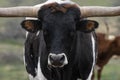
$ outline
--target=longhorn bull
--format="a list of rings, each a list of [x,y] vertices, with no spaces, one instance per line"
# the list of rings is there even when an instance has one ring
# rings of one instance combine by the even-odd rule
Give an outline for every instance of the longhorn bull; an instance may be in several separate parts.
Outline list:
[[[25,43],[25,59],[27,72],[29,73],[30,79],[31,80],[60,80],[77,80],[79,77],[83,80],[90,80],[92,74],[93,68],[95,64],[97,48],[96,47],[96,39],[94,30],[98,27],[98,23],[96,21],[90,20],[84,20],[84,18],[90,17],[94,17],[119,16],[120,14],[120,7],[112,7],[92,6],[80,6],[77,4],[68,0],[48,0],[47,2],[40,4],[36,6],[28,6],[16,7],[4,8],[0,8],[0,17],[32,17],[37,18],[37,20],[33,20],[33,19],[29,20],[25,20],[21,23],[22,27],[28,31],[29,32]]]

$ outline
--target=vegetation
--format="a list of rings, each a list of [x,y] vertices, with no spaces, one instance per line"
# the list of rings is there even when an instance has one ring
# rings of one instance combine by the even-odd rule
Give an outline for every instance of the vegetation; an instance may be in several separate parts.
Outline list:
[[[0,18],[0,80],[28,80],[28,79],[25,68],[23,62],[22,55],[23,57],[23,47],[25,39],[25,32],[21,27],[20,25],[21,21],[25,18]],[[120,59],[116,60],[111,60],[107,66],[105,66],[102,77],[102,80],[120,80],[120,68],[119,70],[120,64]],[[0,7],[4,7],[21,6],[29,6],[38,4],[46,0],[0,0]],[[82,6],[85,5],[85,6],[90,5],[97,5],[106,6],[110,6],[115,5],[113,6],[119,5],[120,0],[72,0],[78,3]],[[118,34],[120,30],[120,27],[118,23],[120,22],[120,17],[117,17],[117,19],[115,18],[105,18],[107,20],[110,24],[110,29],[112,34]],[[103,20],[104,18],[96,18],[92,18],[94,19],[101,23],[103,25],[100,25],[99,31],[103,31],[102,32],[105,30],[106,31],[104,27]],[[114,25],[114,29],[113,27]],[[115,28],[116,27],[118,28]]]
[[[0,80],[28,80],[28,78],[25,68],[23,64],[23,62],[17,61],[19,62],[15,61],[17,62],[6,62],[2,61],[5,63],[1,63],[0,66]],[[109,65],[108,63],[106,67],[105,65],[105,67],[102,74],[102,80],[120,80],[120,75],[119,77],[120,73],[119,68],[120,64],[120,60],[119,59],[117,60],[112,59],[109,63]],[[14,61],[14,57],[13,60]]]
[[[101,80],[120,80],[120,75],[119,77],[120,73],[120,68],[119,70],[120,64],[120,59],[115,60],[117,59],[111,59],[109,63],[105,66],[102,73],[102,77]]]
[[[20,64],[15,63],[17,64],[11,64],[7,63],[9,64],[4,64],[0,65],[0,79],[3,80],[28,80],[26,75],[27,75],[24,68],[23,64],[18,63]]]

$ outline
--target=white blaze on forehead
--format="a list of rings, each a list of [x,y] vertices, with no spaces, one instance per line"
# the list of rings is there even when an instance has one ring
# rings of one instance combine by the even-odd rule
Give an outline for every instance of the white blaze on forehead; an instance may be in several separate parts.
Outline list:
[[[41,4],[39,4],[32,7],[40,8],[39,9],[44,5],[50,4],[51,3],[56,2],[60,4],[66,3],[75,4],[75,3],[70,0],[47,0],[47,1]],[[26,17],[25,20],[38,20],[38,18],[30,17]],[[27,37],[29,32],[26,32],[26,37]]]
[[[46,0],[49,1],[72,1],[70,0]]]
[[[47,3],[49,3],[56,2],[61,4],[64,3],[75,3],[70,0],[48,0]]]
[[[70,0],[47,0],[47,1],[41,4],[36,5],[33,7],[36,7],[40,9],[42,6],[48,4],[56,2],[60,4],[65,3],[76,4]]]
[[[40,8],[44,5],[56,2],[60,4],[65,3],[69,3],[73,4],[71,3],[76,4],[70,0],[47,0],[47,1],[41,4],[38,4],[32,7],[35,7]],[[38,20],[38,18],[31,17],[27,17],[25,19],[27,20],[29,19],[32,20],[30,19],[34,20]]]
[[[95,65],[95,52],[96,54],[95,49],[95,40],[93,34],[91,32],[91,37],[92,45],[93,57],[93,63],[92,68],[87,80],[91,80],[92,74],[93,74],[93,70]]]

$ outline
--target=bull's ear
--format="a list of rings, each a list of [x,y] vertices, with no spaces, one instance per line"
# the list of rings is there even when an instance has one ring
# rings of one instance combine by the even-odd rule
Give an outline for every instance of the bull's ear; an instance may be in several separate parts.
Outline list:
[[[95,30],[95,28],[98,28],[98,24],[99,26],[98,22],[91,20],[82,20],[78,22],[77,21],[76,29],[84,32],[91,32]]]
[[[24,20],[24,22],[23,20],[21,24],[22,28],[23,28],[28,31],[33,33],[36,32],[41,29],[42,26],[41,21],[37,20]]]

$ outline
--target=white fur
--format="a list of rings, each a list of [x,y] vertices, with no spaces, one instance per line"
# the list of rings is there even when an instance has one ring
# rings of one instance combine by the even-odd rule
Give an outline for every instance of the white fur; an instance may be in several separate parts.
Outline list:
[[[27,37],[29,32],[27,30],[26,33],[26,39]]]
[[[39,80],[47,80],[44,76],[41,70],[40,63],[40,57],[38,60],[38,64],[37,68],[38,66],[37,72],[37,76]]]
[[[29,80],[47,80],[44,76],[41,70],[40,63],[40,57],[38,60],[37,68],[35,70],[37,74],[34,78],[31,74],[28,74],[29,78]],[[23,56],[24,64],[26,67],[27,65],[25,61],[25,56]]]
[[[55,2],[56,2],[60,4],[65,3],[67,3],[76,4],[70,0],[47,0],[46,2],[33,6],[36,7],[40,9],[40,7],[44,6],[43,5],[49,4]]]
[[[38,36],[40,32],[39,30],[36,34],[36,36]]]
[[[91,34],[92,45],[93,53],[93,65],[91,71],[87,80],[91,80],[91,78],[92,76],[95,63],[95,40],[93,36],[93,34]]]
[[[38,60],[38,63],[36,71],[37,74],[34,78],[30,73],[29,76],[29,80],[47,80],[44,76],[41,70],[40,65],[40,57]]]
[[[40,57],[38,60],[37,70],[36,68],[35,70],[37,74],[36,77],[33,77],[30,73],[29,76],[29,80],[47,80],[44,76],[41,71],[40,64]],[[37,20],[37,18],[29,17],[24,18],[27,20]],[[25,62],[25,57],[23,57],[25,66],[27,66],[27,64]],[[29,32],[26,31],[26,39],[27,37]],[[38,36],[40,31],[39,30],[36,34],[36,36]]]
[[[67,2],[71,2],[71,0],[49,0],[46,2],[56,2],[60,3]]]
[[[95,65],[95,69],[96,71],[101,69],[101,67],[97,65]]]
[[[115,36],[113,35],[109,35],[108,38],[110,40],[114,40],[115,38]]]

